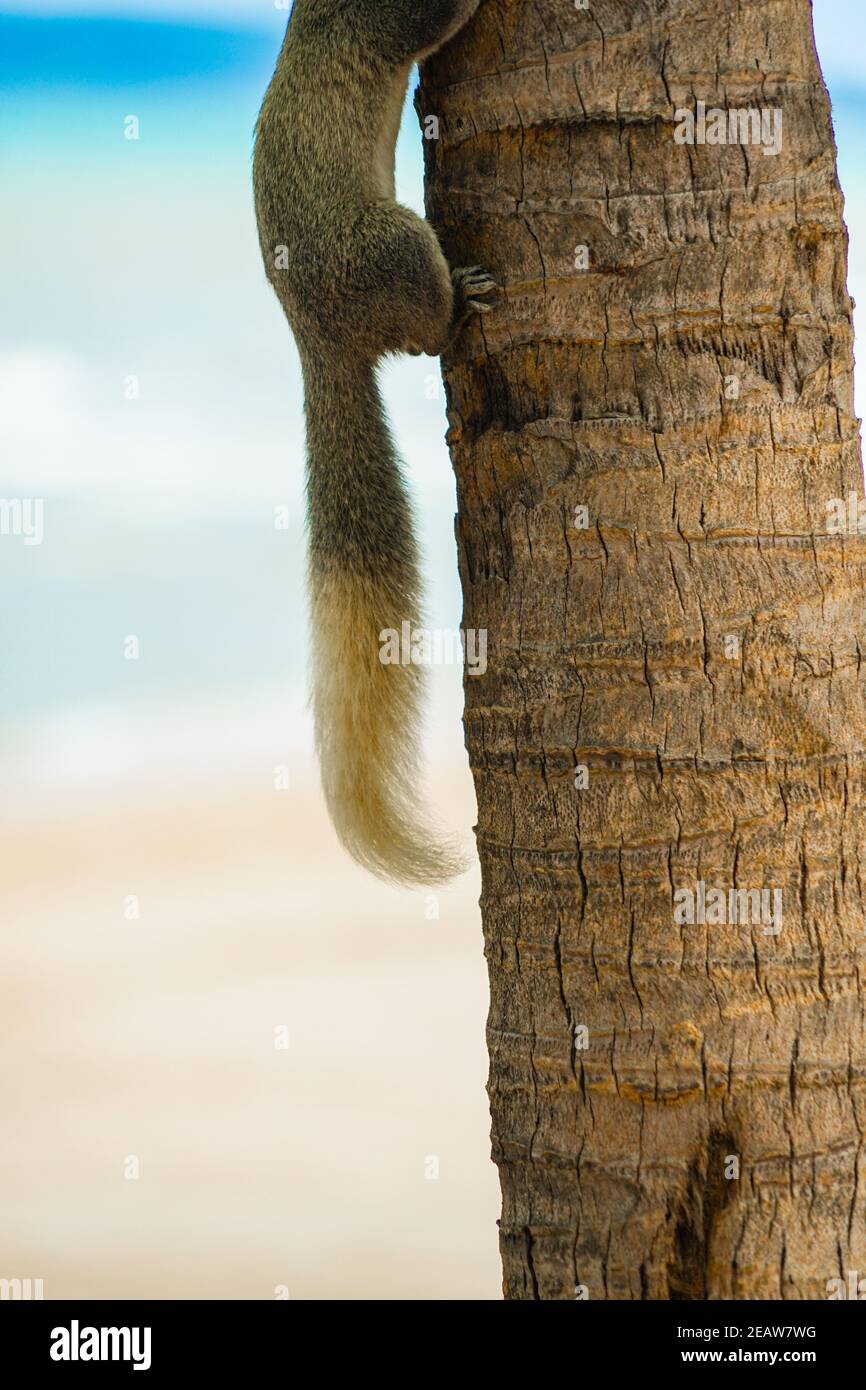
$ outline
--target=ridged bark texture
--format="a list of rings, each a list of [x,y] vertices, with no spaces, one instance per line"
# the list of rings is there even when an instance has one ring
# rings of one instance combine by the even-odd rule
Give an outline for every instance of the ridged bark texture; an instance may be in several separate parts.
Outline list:
[[[475,21],[424,69],[418,111],[439,117],[439,138],[426,141],[428,210],[452,264],[483,263],[504,288],[496,311],[465,332],[446,366],[466,628],[488,629],[488,674],[466,677],[465,732],[478,795],[484,936],[491,986],[489,1033],[493,1156],[501,1174],[504,1289],[510,1299],[826,1299],[829,1281],[866,1269],[864,942],[865,545],[852,514],[863,493],[852,389],[852,316],[846,285],[847,245],[830,114],[806,0],[592,0],[588,11],[563,0],[484,0]],[[706,107],[781,110],[782,149],[772,156],[753,144],[677,144],[674,112]],[[678,922],[675,904],[730,889],[766,889],[782,921]]]

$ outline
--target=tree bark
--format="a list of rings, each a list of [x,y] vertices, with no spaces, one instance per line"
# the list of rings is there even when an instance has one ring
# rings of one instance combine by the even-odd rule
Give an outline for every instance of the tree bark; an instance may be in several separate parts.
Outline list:
[[[488,630],[488,672],[466,678],[465,734],[477,791],[484,933],[491,992],[489,1027],[492,1150],[502,1184],[501,1251],[508,1299],[826,1299],[830,1281],[866,1269],[864,962],[864,539],[854,514],[863,491],[852,385],[852,325],[834,138],[806,0],[592,0],[588,12],[565,0],[485,0],[468,29],[424,67],[418,112],[439,117],[438,139],[426,140],[428,212],[452,264],[482,263],[504,288],[495,312],[469,328],[445,365],[466,628]],[[778,155],[749,144],[677,144],[675,110],[778,107],[784,124]],[[738,919],[730,889],[781,892],[781,923]],[[700,884],[725,893],[723,922],[700,921]],[[695,921],[679,917],[686,892],[693,894]],[[833,498],[846,502],[846,528],[839,532]]]

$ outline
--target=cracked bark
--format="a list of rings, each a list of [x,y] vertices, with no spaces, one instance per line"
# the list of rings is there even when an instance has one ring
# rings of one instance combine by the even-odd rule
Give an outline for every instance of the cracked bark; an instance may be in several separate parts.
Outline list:
[[[846,243],[828,100],[816,59],[808,0],[593,0],[587,13],[562,0],[484,0],[474,22],[423,71],[418,110],[440,117],[439,140],[426,142],[428,211],[452,264],[483,262],[504,288],[496,311],[468,330],[444,366],[459,500],[457,531],[467,627],[488,629],[488,674],[466,679],[465,734],[478,794],[483,926],[492,994],[488,1026],[493,1153],[502,1180],[501,1246],[506,1297],[634,1299],[826,1298],[828,1280],[866,1269],[864,1224],[863,763],[864,539],[828,533],[828,500],[862,494],[857,422],[853,419],[851,306],[846,289]],[[701,98],[711,107],[781,107],[784,143],[777,157],[743,146],[676,145],[672,112]],[[776,937],[756,925],[676,925],[672,894],[702,880],[709,886],[782,889],[783,925]],[[575,271],[576,246],[589,247],[589,270]],[[586,1050],[571,1045],[580,1024],[589,1030]],[[577,766],[589,769],[586,789],[574,787]],[[724,1176],[731,1155],[740,1161],[739,1179]],[[590,526],[572,524],[585,505]]]

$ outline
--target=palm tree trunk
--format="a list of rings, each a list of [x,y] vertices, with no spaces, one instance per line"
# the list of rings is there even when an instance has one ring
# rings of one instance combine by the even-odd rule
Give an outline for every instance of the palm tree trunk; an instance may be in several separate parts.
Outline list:
[[[866,1269],[864,962],[864,542],[856,511],[863,492],[852,388],[852,326],[834,138],[806,0],[593,0],[586,11],[565,0],[485,0],[467,31],[425,67],[419,104],[439,138],[426,141],[428,209],[452,264],[482,262],[504,288],[496,311],[466,331],[446,367],[466,629],[488,629],[488,672],[466,678],[465,732],[477,790],[484,932],[491,990],[489,1033],[492,1146],[502,1185],[501,1251],[509,1299],[826,1299],[829,1281]],[[782,138],[777,154],[747,142],[689,143],[681,109],[779,110]]]

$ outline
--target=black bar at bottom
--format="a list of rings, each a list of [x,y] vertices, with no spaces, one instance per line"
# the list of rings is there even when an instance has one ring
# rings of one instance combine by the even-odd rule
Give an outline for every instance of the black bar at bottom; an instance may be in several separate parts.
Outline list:
[[[356,1374],[370,1371],[370,1360],[389,1359],[395,1379],[414,1375],[422,1366],[427,1379],[439,1363],[449,1380],[473,1362],[482,1372],[500,1361],[548,1354],[563,1357],[575,1373],[587,1372],[593,1358],[599,1357],[606,1374],[632,1370],[640,1374],[678,1370],[690,1377],[714,1366],[733,1371],[755,1367],[771,1375],[797,1366],[826,1376],[857,1364],[866,1331],[866,1319],[857,1308],[840,1306],[864,1300],[842,1298],[825,1302],[705,1302],[639,1303],[578,1301],[547,1306],[436,1302],[372,1303],[333,1302],[98,1301],[0,1302],[0,1345],[3,1365],[54,1376],[128,1374],[145,1383],[190,1370],[202,1385],[248,1369],[298,1375],[309,1358],[318,1372],[338,1370],[341,1361]],[[525,1342],[525,1331],[536,1315],[558,1333],[556,1343]],[[407,1334],[413,1347],[409,1362],[396,1348]],[[449,1337],[452,1324],[460,1340]]]

